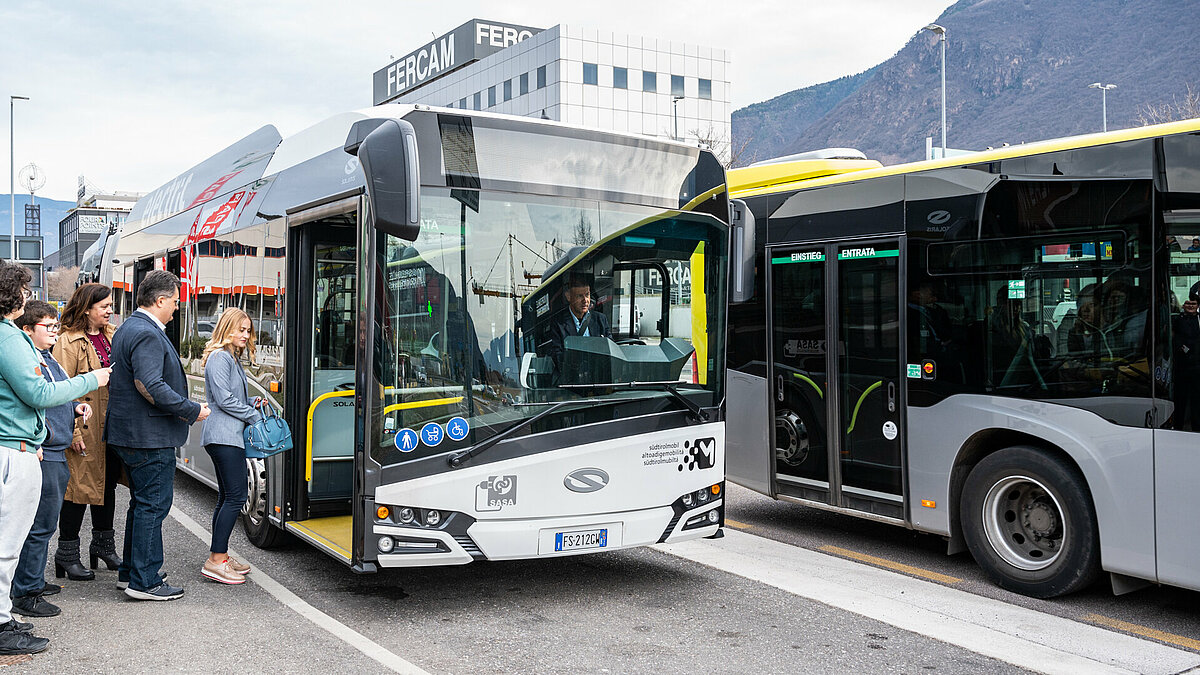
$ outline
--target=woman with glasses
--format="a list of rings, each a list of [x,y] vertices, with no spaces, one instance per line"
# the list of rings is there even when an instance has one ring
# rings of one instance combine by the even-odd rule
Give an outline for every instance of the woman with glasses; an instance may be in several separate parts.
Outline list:
[[[55,577],[81,581],[92,580],[98,563],[102,560],[109,570],[117,570],[121,562],[114,540],[115,487],[121,476],[121,462],[102,440],[108,399],[108,387],[102,387],[80,400],[91,406],[93,413],[89,421],[76,421],[73,441],[66,454],[70,472],[70,478],[59,520],[59,539],[55,559]],[[52,353],[70,377],[111,366],[111,340],[115,327],[108,322],[114,310],[111,289],[101,284],[91,283],[78,287],[70,299],[61,317],[61,333]],[[90,544],[90,569],[83,566],[80,557],[80,534],[85,512],[91,505],[92,529]]]

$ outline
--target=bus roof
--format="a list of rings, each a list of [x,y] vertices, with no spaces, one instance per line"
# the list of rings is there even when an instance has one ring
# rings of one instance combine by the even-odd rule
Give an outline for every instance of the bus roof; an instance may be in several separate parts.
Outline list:
[[[808,160],[748,167],[727,171],[730,198],[741,198],[935,169],[959,167],[1046,153],[1156,137],[1175,134],[1200,132],[1200,119],[1186,120],[1142,127],[1053,139],[936,159],[886,166],[867,160]]]

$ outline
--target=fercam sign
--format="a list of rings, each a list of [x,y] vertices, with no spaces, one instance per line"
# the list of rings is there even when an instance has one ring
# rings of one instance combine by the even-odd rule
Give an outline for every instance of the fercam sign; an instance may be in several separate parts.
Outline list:
[[[441,36],[374,73],[373,99],[375,106],[390,101],[422,85],[470,63],[525,40],[542,31],[542,29],[476,19],[467,22],[447,34]]]

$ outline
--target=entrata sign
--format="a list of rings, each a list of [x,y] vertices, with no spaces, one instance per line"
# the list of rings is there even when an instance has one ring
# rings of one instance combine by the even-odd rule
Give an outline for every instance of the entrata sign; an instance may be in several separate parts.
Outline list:
[[[419,86],[436,79],[450,72],[531,37],[542,29],[475,19],[464,24],[375,72],[373,78],[373,101],[375,105],[387,102]]]

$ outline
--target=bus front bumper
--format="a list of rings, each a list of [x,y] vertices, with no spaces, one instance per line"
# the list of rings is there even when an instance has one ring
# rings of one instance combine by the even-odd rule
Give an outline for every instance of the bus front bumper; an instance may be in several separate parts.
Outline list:
[[[671,543],[714,535],[723,521],[723,499],[718,498],[685,511],[667,506],[616,513],[604,513],[570,517],[493,520],[479,520],[471,524],[464,534],[452,535],[446,531],[426,530],[376,523],[373,527],[374,535],[391,537],[397,542],[392,553],[378,553],[378,565],[382,567],[409,567],[465,564],[477,559],[506,560],[585,554],[663,543]],[[710,520],[709,512],[717,513],[716,522]]]

